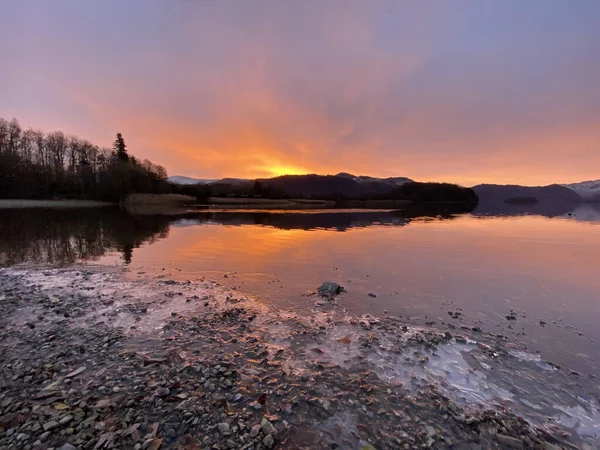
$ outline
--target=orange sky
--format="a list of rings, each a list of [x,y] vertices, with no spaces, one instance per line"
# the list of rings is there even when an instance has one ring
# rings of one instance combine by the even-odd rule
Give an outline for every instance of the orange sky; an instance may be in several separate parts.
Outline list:
[[[0,39],[11,44],[0,47],[0,59],[6,63],[0,75],[0,117],[17,117],[23,125],[75,134],[109,147],[117,130],[123,133],[131,153],[165,166],[170,174],[202,178],[237,177],[255,178],[290,173],[334,174],[342,171],[373,176],[406,176],[418,180],[450,181],[468,185],[484,182],[530,184],[544,184],[600,178],[600,8],[595,0],[573,2],[456,0],[452,2],[357,1],[345,0],[286,2],[271,0],[212,2],[82,2],[70,0],[43,3],[11,2],[0,21]]]

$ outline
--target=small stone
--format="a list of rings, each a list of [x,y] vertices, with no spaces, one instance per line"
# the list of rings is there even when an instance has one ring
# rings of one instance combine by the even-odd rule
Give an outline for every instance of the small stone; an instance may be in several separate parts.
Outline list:
[[[60,426],[61,425],[65,425],[69,423],[73,420],[73,416],[69,415],[68,415],[64,417],[59,421]]]
[[[30,436],[24,433],[21,433],[17,435],[17,440],[20,441],[24,441],[28,439],[29,439]]]
[[[217,427],[219,431],[222,435],[227,436],[231,434],[230,430],[230,426],[229,423],[225,422],[224,422],[217,424]]]
[[[264,446],[270,449],[274,446],[274,441],[273,437],[269,434],[270,435],[265,436],[262,442]]]
[[[276,435],[278,431],[276,427],[270,422],[265,418],[263,418],[261,422],[261,428],[262,430],[265,435]]]
[[[521,440],[505,435],[501,434],[497,434],[496,437],[498,441],[502,444],[515,449],[523,449],[523,443]]]
[[[42,435],[41,434],[39,438],[42,442],[44,441],[49,437],[51,433],[48,431],[46,433],[45,431]]]
[[[255,425],[251,428],[250,435],[252,437],[257,437],[261,429],[261,425]]]
[[[70,444],[69,443],[65,443],[64,445],[59,448],[59,450],[77,450],[77,448]]]
[[[58,427],[59,425],[56,421],[52,420],[49,421],[42,425],[44,426],[43,427],[44,431],[50,431]]]
[[[325,281],[318,289],[319,294],[326,296],[331,295],[335,295],[340,294],[343,289],[340,285],[334,282],[331,282]]]
[[[86,367],[84,366],[83,366],[79,368],[66,375],[66,378],[71,378],[85,371]]]
[[[561,447],[558,446],[554,444],[548,442],[544,442],[543,445],[543,449],[546,450],[561,450]]]

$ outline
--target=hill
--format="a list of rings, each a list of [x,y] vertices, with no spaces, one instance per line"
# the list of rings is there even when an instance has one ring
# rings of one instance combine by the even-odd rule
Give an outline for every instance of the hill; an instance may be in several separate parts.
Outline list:
[[[353,198],[369,198],[387,193],[396,188],[412,180],[405,177],[380,178],[365,176],[358,176],[347,173],[340,173],[336,175],[318,175],[314,174],[302,175],[288,175],[272,178],[265,178],[256,180],[233,178],[225,178],[217,180],[209,180],[178,176],[169,177],[168,181],[176,185],[190,185],[201,184],[209,186],[214,195],[262,195],[276,198],[289,197],[331,199]]]
[[[167,178],[167,181],[173,184],[178,185],[188,185],[205,184],[209,184],[214,182],[218,180],[206,179],[200,179],[183,176],[172,176]]]
[[[600,180],[595,180],[591,181],[586,181],[578,183],[565,184],[561,185],[572,190],[582,197],[583,199],[595,201],[600,201]]]
[[[534,198],[541,202],[553,201],[554,202],[576,202],[581,200],[580,195],[570,188],[556,184],[545,186],[530,186],[508,185],[483,184],[472,187],[479,198],[481,203],[504,203],[506,199],[513,198],[521,198],[525,197]]]

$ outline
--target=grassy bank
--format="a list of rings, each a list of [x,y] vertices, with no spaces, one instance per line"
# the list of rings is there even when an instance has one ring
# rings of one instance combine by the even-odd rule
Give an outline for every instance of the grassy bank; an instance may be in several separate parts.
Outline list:
[[[35,208],[78,208],[99,207],[111,206],[115,205],[111,203],[89,200],[39,200],[17,199],[5,199],[0,201],[0,209]]]
[[[195,197],[178,194],[130,194],[121,203],[122,206],[128,207],[140,205],[167,206],[192,204],[196,201]]]
[[[246,206],[260,206],[283,207],[287,206],[294,207],[304,205],[318,207],[335,206],[335,202],[331,201],[319,200],[293,199],[279,199],[257,198],[238,198],[228,197],[224,198],[218,197],[211,197],[208,201],[211,205]]]

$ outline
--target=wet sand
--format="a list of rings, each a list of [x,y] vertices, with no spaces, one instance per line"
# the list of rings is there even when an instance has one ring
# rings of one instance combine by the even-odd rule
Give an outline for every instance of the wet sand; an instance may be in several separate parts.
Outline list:
[[[557,366],[523,350],[514,342],[475,326],[436,325],[419,326],[402,317],[351,316],[343,309],[343,298],[307,297],[313,306],[311,315],[273,309],[255,298],[206,279],[175,281],[164,276],[128,278],[117,268],[84,266],[66,269],[18,268],[0,270],[0,372],[0,448],[139,448],[262,449],[266,448],[445,449],[533,448],[537,449],[598,448],[599,419],[597,381]]]

